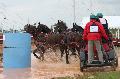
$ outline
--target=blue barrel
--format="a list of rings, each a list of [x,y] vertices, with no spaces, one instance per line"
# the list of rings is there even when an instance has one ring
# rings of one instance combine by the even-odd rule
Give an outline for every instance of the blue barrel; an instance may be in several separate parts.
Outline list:
[[[3,55],[3,66],[5,69],[8,68],[26,68],[31,67],[31,38],[30,34],[26,33],[5,33],[4,35],[3,46],[4,44]]]

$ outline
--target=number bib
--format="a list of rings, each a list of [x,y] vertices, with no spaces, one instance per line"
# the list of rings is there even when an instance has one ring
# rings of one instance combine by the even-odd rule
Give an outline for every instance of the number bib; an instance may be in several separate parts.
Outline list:
[[[98,32],[98,26],[90,26],[90,32]]]

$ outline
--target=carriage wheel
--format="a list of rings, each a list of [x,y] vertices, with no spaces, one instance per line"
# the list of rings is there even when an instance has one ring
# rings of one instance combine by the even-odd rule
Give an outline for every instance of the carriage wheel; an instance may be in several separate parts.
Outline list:
[[[118,67],[118,58],[116,58],[115,62],[115,66]]]
[[[80,64],[80,71],[83,72],[84,68],[83,64],[84,66],[84,61],[81,61]]]
[[[112,65],[113,71],[116,71],[116,66],[114,65]]]
[[[84,68],[82,67],[80,67],[80,71],[83,72]]]
[[[112,63],[112,67],[115,72],[118,65],[118,59],[114,59]]]
[[[114,62],[113,62],[116,67],[118,67],[118,58],[116,53],[115,52]]]

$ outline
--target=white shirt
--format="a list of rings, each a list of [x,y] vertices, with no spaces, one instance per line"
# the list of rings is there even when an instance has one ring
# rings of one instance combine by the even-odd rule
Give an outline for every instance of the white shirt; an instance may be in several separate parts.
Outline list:
[[[99,18],[101,24],[107,24],[106,20],[103,18]]]

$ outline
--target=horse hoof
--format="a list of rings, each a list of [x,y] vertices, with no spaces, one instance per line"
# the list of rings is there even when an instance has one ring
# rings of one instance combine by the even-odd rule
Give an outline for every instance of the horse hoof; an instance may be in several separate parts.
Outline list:
[[[61,59],[60,57],[60,61],[63,61],[62,57]]]
[[[66,64],[71,64],[68,62],[66,62]]]

